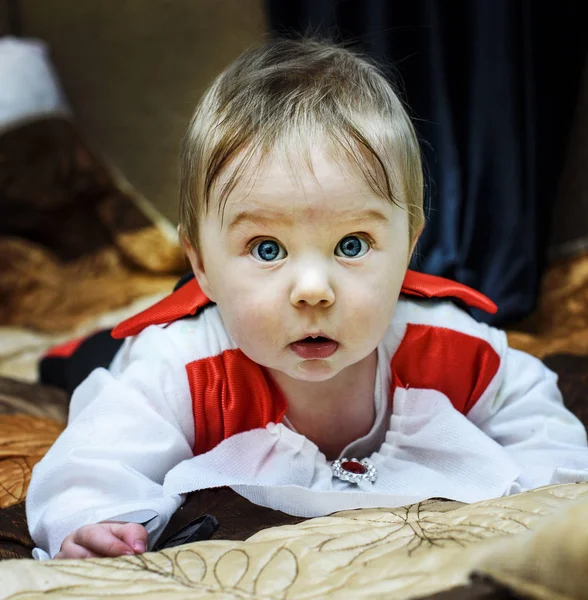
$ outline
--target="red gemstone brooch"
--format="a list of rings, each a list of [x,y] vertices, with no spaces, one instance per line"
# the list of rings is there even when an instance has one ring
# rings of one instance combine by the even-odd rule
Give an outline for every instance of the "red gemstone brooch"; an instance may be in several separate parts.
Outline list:
[[[354,458],[350,459],[342,458],[334,461],[332,465],[333,476],[343,481],[356,484],[362,481],[367,481],[374,483],[377,477],[377,472],[375,467],[366,459],[359,460]]]

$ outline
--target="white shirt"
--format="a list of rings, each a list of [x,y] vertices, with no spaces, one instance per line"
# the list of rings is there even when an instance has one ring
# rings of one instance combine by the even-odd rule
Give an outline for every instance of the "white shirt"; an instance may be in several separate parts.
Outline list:
[[[185,364],[235,348],[216,307],[209,307],[195,318],[181,320],[167,326],[152,326],[125,342],[109,370],[97,369],[73,394],[67,428],[34,470],[27,497],[27,519],[35,544],[34,558],[44,559],[56,555],[65,536],[86,524],[115,520],[146,523],[151,547],[189,491],[225,485],[257,504],[308,518],[346,509],[381,506],[395,507],[437,496],[471,503],[554,483],[588,480],[588,450],[584,425],[565,408],[556,385],[556,376],[534,357],[508,348],[504,333],[477,322],[448,301],[434,302],[401,299],[386,335],[378,347],[378,364],[374,395],[376,418],[370,433],[346,447],[341,455],[359,458],[368,457],[378,470],[377,481],[355,485],[332,478],[331,464],[314,443],[290,428],[287,421],[234,435],[203,455],[193,456],[195,436],[191,397]],[[497,373],[466,416],[455,409],[447,396],[435,389],[396,388],[392,395],[390,362],[411,323],[454,330],[487,341],[501,358]]]

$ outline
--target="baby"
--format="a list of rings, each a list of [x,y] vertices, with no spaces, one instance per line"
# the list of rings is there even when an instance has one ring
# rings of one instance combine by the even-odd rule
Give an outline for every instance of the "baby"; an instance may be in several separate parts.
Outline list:
[[[346,49],[313,41],[274,41],[247,52],[217,78],[201,100],[182,144],[179,234],[196,277],[152,308],[115,328],[114,335],[127,338],[108,369],[96,369],[73,394],[68,426],[33,473],[27,499],[27,516],[37,559],[130,555],[150,549],[188,492],[226,485],[255,503],[307,518],[352,508],[402,505],[435,496],[473,502],[550,484],[588,479],[588,451],[584,427],[563,405],[554,375],[538,359],[508,348],[505,334],[470,318],[467,305],[494,311],[493,302],[471,289],[443,279],[406,271],[423,226],[423,184],[418,142],[412,124],[393,89],[375,66]]]

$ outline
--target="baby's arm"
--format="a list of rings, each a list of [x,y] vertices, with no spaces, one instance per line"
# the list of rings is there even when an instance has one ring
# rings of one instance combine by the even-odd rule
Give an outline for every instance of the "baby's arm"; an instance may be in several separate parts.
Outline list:
[[[586,430],[580,421],[564,406],[561,394],[557,386],[557,376],[538,359],[520,351],[507,349],[503,358],[505,366],[501,385],[496,396],[476,405],[467,417],[502,446],[522,468],[522,474],[509,492],[513,493],[554,483],[588,480],[588,452]]]
[[[183,362],[176,354],[162,330],[150,328],[137,339],[123,346],[111,370],[97,369],[81,384],[72,397],[68,426],[41,462],[35,467],[27,496],[27,517],[32,537],[38,547],[36,558],[54,557],[60,550],[64,539],[84,526],[110,521],[144,523],[152,544],[182,501],[181,496],[164,494],[162,483],[167,472],[180,462],[192,456],[194,429],[189,390]]]

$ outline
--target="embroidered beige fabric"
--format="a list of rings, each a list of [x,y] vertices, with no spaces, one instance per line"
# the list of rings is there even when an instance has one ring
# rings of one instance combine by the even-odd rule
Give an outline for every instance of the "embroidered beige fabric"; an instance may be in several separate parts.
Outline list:
[[[112,559],[62,560],[39,562],[31,560],[8,560],[0,563],[0,598],[109,598],[142,599],[148,596],[152,600],[182,598],[416,598],[468,582],[471,572],[484,572],[521,590],[530,598],[588,598],[588,575],[584,567],[588,560],[588,542],[583,525],[588,519],[588,483],[551,486],[513,496],[468,505],[435,499],[402,508],[348,511],[294,525],[266,529],[243,542],[213,541],[190,544],[156,553]]]
[[[481,560],[477,569],[526,597],[548,600],[554,600],[566,598],[581,599],[588,598],[588,577],[586,573],[586,566],[588,559],[588,538],[585,527],[588,517],[588,503],[585,499],[572,505],[539,523],[536,529],[526,535],[514,536],[492,549],[489,555]]]

